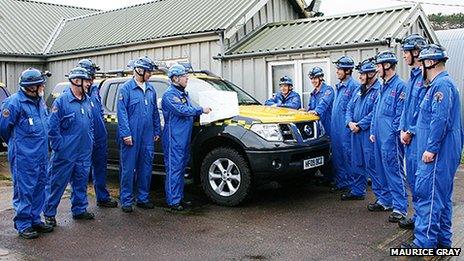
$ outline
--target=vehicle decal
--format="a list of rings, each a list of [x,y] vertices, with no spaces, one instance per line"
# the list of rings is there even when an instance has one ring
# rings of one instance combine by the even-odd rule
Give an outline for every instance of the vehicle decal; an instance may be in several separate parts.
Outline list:
[[[109,123],[115,123],[119,122],[117,120],[117,115],[115,114],[109,115],[111,114],[105,114],[104,116],[104,120]]]

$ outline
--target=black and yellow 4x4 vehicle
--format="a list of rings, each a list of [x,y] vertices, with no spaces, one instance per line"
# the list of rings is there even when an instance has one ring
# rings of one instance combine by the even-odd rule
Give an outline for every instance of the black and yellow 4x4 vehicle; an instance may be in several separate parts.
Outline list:
[[[1,106],[1,105],[6,98],[10,96],[10,95],[5,85],[1,82],[0,83],[0,108]],[[7,151],[7,146],[6,142],[4,142],[0,137],[0,152],[2,152]]]
[[[193,176],[195,180],[200,182],[206,195],[215,202],[222,205],[232,206],[237,205],[248,197],[256,181],[305,175],[311,174],[330,160],[330,149],[329,140],[317,117],[304,112],[283,108],[263,106],[254,98],[232,83],[206,71],[190,73],[187,89],[193,103],[198,104],[198,96],[201,91],[220,90],[236,92],[238,96],[240,115],[232,118],[215,122],[200,127],[199,118],[195,122],[192,134],[191,155],[190,163],[187,171]],[[118,146],[115,139],[117,128],[116,106],[119,89],[131,76],[101,79],[94,82],[100,86],[100,94],[102,98],[109,137],[108,141],[109,157],[108,161],[110,165],[118,166],[119,160]],[[150,80],[156,90],[159,101],[169,86],[169,80],[164,72],[160,72],[154,74]],[[164,174],[164,168],[162,146],[158,143],[155,149],[153,168],[154,174]],[[59,95],[67,84],[63,83],[56,86],[51,96]],[[160,110],[161,124],[164,124],[162,112]],[[53,97],[46,103],[51,104]]]

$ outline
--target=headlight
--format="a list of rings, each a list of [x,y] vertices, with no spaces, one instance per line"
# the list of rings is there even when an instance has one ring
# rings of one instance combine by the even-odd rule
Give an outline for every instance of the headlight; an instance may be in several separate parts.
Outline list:
[[[320,120],[318,121],[317,122],[318,137],[317,138],[324,136],[326,133],[325,129],[323,125]]]
[[[278,124],[253,124],[250,129],[255,133],[264,139],[268,141],[283,141],[283,138]]]

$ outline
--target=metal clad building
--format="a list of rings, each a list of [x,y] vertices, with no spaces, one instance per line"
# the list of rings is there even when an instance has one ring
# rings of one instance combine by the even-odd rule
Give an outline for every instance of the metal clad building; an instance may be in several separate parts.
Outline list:
[[[313,66],[320,66],[326,73],[326,81],[333,85],[337,82],[335,74],[335,66],[331,63],[343,55],[350,55],[358,62],[374,55],[379,51],[391,48],[396,51],[400,61],[398,68],[401,76],[405,79],[409,75],[407,66],[403,62],[401,49],[395,38],[401,38],[411,33],[418,33],[428,38],[430,42],[437,42],[437,39],[422,8],[418,5],[409,5],[398,7],[332,16],[273,23],[268,24],[255,31],[236,45],[226,51],[225,56],[219,57],[223,62],[223,75],[239,85],[243,86],[258,98],[264,100],[278,90],[278,79],[285,74],[294,79],[296,92],[303,93],[303,102],[305,106],[308,102],[309,94],[312,89],[307,73]]]
[[[464,57],[463,53],[464,47],[464,29],[452,29],[450,30],[444,30],[436,31],[437,36],[440,42],[446,49],[448,53],[449,59],[446,63],[446,68],[450,75],[455,81],[459,89],[461,98],[461,116],[464,122],[464,76],[463,72],[464,64]]]
[[[32,65],[42,69],[47,68],[54,73],[48,84],[47,92],[57,83],[66,80],[64,76],[81,58],[90,58],[100,65],[103,70],[124,69],[129,60],[144,55],[160,60],[189,60],[195,68],[210,70],[218,74],[222,74],[221,62],[212,58],[221,53],[256,28],[266,23],[308,17],[302,0],[238,0],[234,1],[212,0],[157,0],[142,4],[108,11],[98,12],[88,10],[71,16],[64,20],[55,21],[54,30],[35,33],[48,36],[46,40],[37,44],[38,54],[21,58],[30,60],[30,64],[18,64],[10,56],[8,61],[15,66],[15,70],[7,69],[9,75],[14,75],[16,79],[6,79],[0,74],[0,81],[8,81],[9,90],[14,90],[17,83],[17,77],[22,70]],[[12,7],[19,0],[0,0],[9,2]],[[35,4],[36,2],[21,0],[26,4]],[[57,7],[61,6],[47,4],[47,6]]]
[[[10,90],[15,92],[19,75],[24,69],[33,66],[43,70],[46,62],[43,56],[44,47],[60,22],[64,19],[70,18],[94,12],[98,10],[81,8],[23,0],[0,0],[0,30],[1,34],[0,45],[0,81],[6,84]]]
[[[10,90],[15,91],[19,74],[24,69],[32,65],[42,69],[48,69],[54,73],[48,84],[47,93],[56,83],[67,80],[64,76],[83,58],[91,58],[105,71],[125,68],[129,60],[146,55],[158,60],[189,60],[195,69],[206,69],[233,81],[262,101],[276,90],[276,80],[285,73],[294,78],[296,91],[308,93],[310,84],[306,75],[308,70],[315,65],[322,66],[328,72],[326,78],[329,83],[335,83],[334,67],[330,62],[345,54],[353,56],[356,61],[372,56],[378,51],[392,47],[402,56],[394,40],[413,32],[420,32],[432,42],[438,42],[426,16],[419,5],[410,5],[343,15],[307,19],[304,0],[238,0],[234,1],[212,0],[159,0],[124,8],[100,12],[89,9],[74,8],[23,0],[0,0],[2,4],[7,4],[11,12],[18,12],[18,4],[46,6],[42,13],[56,12],[63,15],[70,15],[66,19],[50,18],[54,26],[21,39],[21,33],[10,33],[11,42],[20,42],[40,34],[42,39],[33,46],[27,46],[22,50],[13,51],[9,54],[1,53],[7,49],[0,45],[0,61],[4,61],[1,68],[0,81],[6,82]],[[401,61],[399,66],[402,76],[407,76],[407,69]],[[12,25],[0,19],[0,28]],[[19,21],[26,20],[30,14],[21,16]],[[304,97],[304,105],[307,101],[307,93]],[[63,7],[66,11],[55,11]]]

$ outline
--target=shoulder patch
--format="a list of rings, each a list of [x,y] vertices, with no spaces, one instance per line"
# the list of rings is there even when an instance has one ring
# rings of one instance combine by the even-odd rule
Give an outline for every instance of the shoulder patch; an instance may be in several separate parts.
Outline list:
[[[444,96],[442,92],[436,92],[434,96],[434,100],[435,98],[437,102],[441,102],[442,101]]]
[[[330,91],[332,90],[327,90],[324,95],[326,96],[330,96],[332,92]]]
[[[405,92],[401,92],[400,97],[399,95],[399,99],[404,100],[406,97],[406,93]]]
[[[4,110],[3,108],[2,115],[5,119],[6,118],[10,116],[10,111],[9,110],[5,108]]]
[[[177,96],[175,96],[172,98],[173,102],[178,103],[182,102],[181,101]]]

